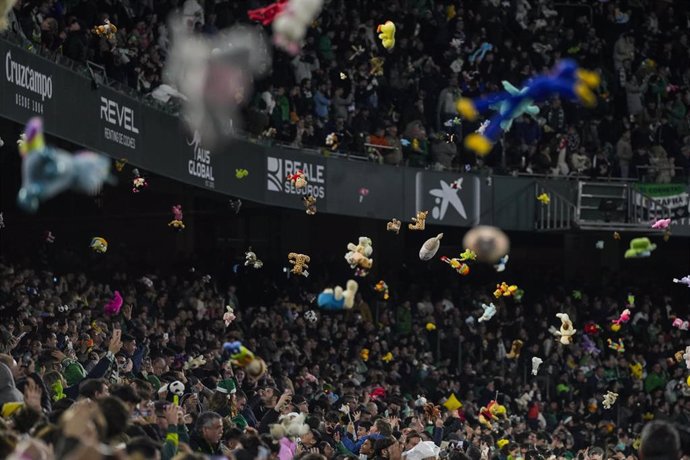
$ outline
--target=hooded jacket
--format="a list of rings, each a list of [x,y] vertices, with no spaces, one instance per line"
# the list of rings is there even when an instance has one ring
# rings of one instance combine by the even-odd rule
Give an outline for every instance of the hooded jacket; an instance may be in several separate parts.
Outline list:
[[[0,409],[5,403],[18,402],[23,402],[23,395],[16,387],[10,368],[3,363],[0,363]]]

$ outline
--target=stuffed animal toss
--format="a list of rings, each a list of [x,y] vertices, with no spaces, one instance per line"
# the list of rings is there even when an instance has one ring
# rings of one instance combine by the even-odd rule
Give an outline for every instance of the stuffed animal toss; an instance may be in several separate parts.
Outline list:
[[[279,47],[294,56],[298,54],[300,50],[308,28],[317,18],[322,8],[323,0],[289,0],[286,5],[282,7],[280,12],[276,14],[273,23],[273,34],[275,46]]]
[[[114,296],[104,307],[104,314],[107,316],[114,316],[118,314],[123,304],[123,299],[118,290],[114,291]]]
[[[683,321],[683,320],[679,318],[675,318],[673,321],[672,326],[680,330],[686,331],[690,329],[690,322],[686,321]]]
[[[138,193],[145,189],[149,185],[145,177],[141,176],[139,170],[135,168],[133,171],[134,177],[132,181],[132,193]]]
[[[511,359],[515,359],[519,358],[524,342],[521,340],[517,339],[512,342],[510,351],[506,354],[506,358]]]
[[[336,310],[351,309],[354,304],[354,299],[358,289],[358,283],[353,280],[348,280],[346,284],[346,290],[337,285],[334,289],[328,288],[318,295],[317,302],[318,306],[326,310]]]
[[[409,230],[425,230],[425,221],[428,215],[428,211],[418,211],[416,216],[412,218],[413,224],[408,224]]]
[[[185,226],[183,222],[183,216],[182,209],[181,205],[176,205],[172,207],[172,210],[174,217],[172,221],[168,223],[168,226],[178,231],[184,230]]]
[[[543,363],[542,359],[538,357],[533,357],[531,363],[532,361],[532,375],[536,376],[538,373],[539,366]]]
[[[431,260],[436,254],[440,246],[440,241],[443,236],[443,232],[434,237],[430,238],[424,243],[420,249],[419,254],[420,260],[425,261]]]
[[[253,252],[251,247],[250,246],[248,250],[245,254],[245,261],[244,265],[249,266],[255,269],[259,269],[263,267],[263,262],[257,258],[257,255]]]
[[[550,202],[550,197],[547,193],[543,193],[538,196],[537,195],[537,200],[541,202],[544,205],[548,205]]]
[[[374,290],[379,293],[383,293],[383,300],[385,301],[389,300],[389,288],[385,281],[381,280],[374,286]]]
[[[317,209],[316,205],[317,199],[312,195],[311,194],[304,196],[302,199],[306,210],[306,214],[310,215],[314,215],[317,213]]]
[[[391,231],[397,233],[395,234],[399,234],[400,229],[401,225],[401,221],[395,218],[393,219],[387,223],[387,231]]]
[[[492,400],[486,406],[481,408],[479,414],[479,423],[487,427],[488,429],[493,430],[492,421],[496,420],[500,418],[507,419],[506,409],[505,406],[501,405],[496,401]]]
[[[100,192],[104,183],[110,178],[110,160],[104,156],[89,152],[83,152],[72,155],[62,150],[45,145],[42,121],[41,117],[34,117],[27,123],[23,137],[19,144],[19,149],[22,156],[22,185],[17,195],[18,205],[24,210],[32,213],[36,212],[41,201],[45,201],[69,189],[79,192],[94,195]]]
[[[482,304],[481,306],[483,310],[483,314],[479,319],[478,317],[478,322],[483,322],[488,321],[494,316],[496,312],[496,308],[493,303],[488,304],[490,305]]]
[[[235,314],[234,313],[234,309],[229,305],[226,306],[226,311],[223,316],[223,320],[224,322],[226,327],[228,327],[236,318]]]
[[[443,256],[439,259],[443,262],[451,266],[459,275],[465,276],[469,274],[470,270],[468,265],[464,263],[458,258],[450,258]]]
[[[281,415],[278,419],[279,423],[270,425],[270,435],[274,440],[279,441],[283,438],[298,439],[311,431],[311,427],[305,423],[306,418],[306,414],[302,413],[291,412],[285,415]]]
[[[395,45],[395,38],[396,28],[395,24],[391,21],[387,21],[383,24],[378,25],[377,29],[378,37],[382,42],[383,47],[388,50],[392,49]]]
[[[671,223],[671,219],[660,219],[656,221],[651,225],[651,228],[656,229],[660,229],[664,230],[668,228],[669,227]]]
[[[611,409],[612,406],[615,402],[618,396],[618,393],[607,391],[608,392],[604,395],[602,404],[606,410]]]
[[[115,36],[117,32],[118,28],[107,19],[105,19],[103,25],[99,25],[94,27],[93,31],[96,35],[104,37],[108,40],[112,40]]]
[[[607,338],[608,347],[613,350],[619,353],[624,353],[625,351],[625,347],[623,342],[622,339],[618,339],[618,342],[614,342],[609,338],[608,340]]]
[[[600,78],[598,74],[580,69],[573,60],[566,59],[559,62],[550,74],[535,77],[526,82],[523,89],[516,94],[507,91],[491,94],[478,100],[473,100],[462,98],[457,102],[457,110],[464,118],[475,120],[479,114],[498,104],[506,103],[502,109],[490,119],[489,124],[483,134],[473,133],[465,137],[465,145],[470,149],[474,150],[480,155],[487,155],[500,136],[504,122],[514,119],[516,115],[525,111],[525,107],[543,102],[556,95],[581,102],[584,106],[593,107],[596,103],[596,96],[592,90],[599,86]]]
[[[686,285],[689,289],[690,287],[690,275],[688,275],[681,278],[682,279],[673,278],[673,282],[677,284],[681,284]]]
[[[576,331],[573,327],[572,322],[567,314],[563,313],[559,313],[555,316],[561,320],[561,326],[559,331],[556,331],[555,335],[560,337],[560,343],[564,345],[572,344],[573,337]]]
[[[104,238],[100,237],[95,237],[91,240],[90,247],[90,248],[96,252],[101,254],[106,252],[108,248],[108,243]]]
[[[614,322],[612,323],[620,326],[623,323],[627,323],[630,319],[630,317],[631,313],[629,309],[625,309],[621,314],[619,318],[615,320],[611,321]]]
[[[655,250],[657,246],[650,241],[649,238],[643,237],[631,240],[629,249],[625,253],[624,258],[628,259],[631,258],[642,258],[651,256],[651,252]]]
[[[462,262],[469,261],[475,261],[477,258],[477,254],[470,249],[465,249],[465,251],[460,255],[460,259]]]
[[[519,288],[515,285],[508,285],[504,281],[499,285],[497,285],[497,289],[494,291],[494,295],[496,298],[512,296]]]
[[[234,342],[227,342],[223,345],[223,349],[231,353],[230,359],[232,364],[236,365],[243,368],[248,376],[254,381],[260,379],[265,373],[267,368],[266,364],[262,359],[255,356],[254,353],[242,345],[238,340]]]
[[[345,255],[345,259],[352,269],[355,269],[355,276],[362,277],[366,276],[371,268],[374,261],[370,257],[373,252],[372,242],[370,238],[362,236],[363,237],[359,237],[358,244],[348,243],[347,247],[348,251]]]
[[[191,370],[199,368],[205,365],[206,361],[203,355],[200,355],[196,357],[189,357],[187,361],[184,363],[183,368],[185,370]]]
[[[307,178],[306,174],[299,168],[294,174],[287,174],[287,180],[291,182],[296,189],[300,189],[304,188],[308,185]]]
[[[293,266],[291,273],[302,276],[306,277],[310,276],[307,270],[310,262],[310,257],[306,255],[292,252],[288,254],[289,261]]]

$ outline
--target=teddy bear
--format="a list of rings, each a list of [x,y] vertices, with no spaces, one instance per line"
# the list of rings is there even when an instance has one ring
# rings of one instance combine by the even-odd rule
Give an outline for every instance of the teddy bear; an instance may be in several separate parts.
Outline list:
[[[561,320],[561,325],[560,330],[555,332],[555,336],[556,335],[560,337],[560,342],[565,345],[571,344],[573,339],[572,338],[576,331],[573,327],[572,322],[567,314],[563,313],[559,313],[555,316]]]
[[[615,402],[618,396],[618,394],[614,392],[608,391],[607,392],[603,397],[603,401],[602,405],[603,405],[605,409],[610,409]]]
[[[255,269],[259,269],[263,266],[263,262],[259,259],[258,259],[257,255],[253,252],[251,247],[249,247],[249,249],[245,254],[245,261],[244,265],[253,267]]]
[[[205,365],[206,361],[203,355],[200,355],[196,357],[189,357],[188,359],[184,364],[183,369],[186,370],[190,370],[199,368]]]
[[[340,286],[324,289],[319,295],[317,299],[318,306],[327,310],[334,310],[351,309],[354,304],[354,299],[358,289],[358,283],[353,280],[348,280],[346,284],[346,289],[344,290]]]
[[[315,215],[317,211],[316,204],[316,198],[312,195],[310,194],[303,197],[303,202],[306,209],[306,213],[309,215]]]
[[[292,412],[285,415],[281,415],[278,423],[270,425],[270,434],[273,439],[277,441],[286,437],[295,439],[308,433],[311,429],[309,425],[305,423],[306,418],[306,414],[301,413]]]
[[[428,211],[421,211],[416,213],[416,217],[413,217],[412,220],[415,224],[408,224],[409,230],[425,230],[425,221],[428,215]]]
[[[387,224],[387,231],[391,231],[396,233],[398,235],[401,227],[401,221],[395,218],[394,218],[389,222]]]
[[[369,258],[373,251],[372,242],[370,238],[366,237],[359,237],[358,244],[348,243],[347,247],[348,251],[345,256],[345,258],[350,267],[356,270],[354,275],[362,277],[367,275],[373,264],[373,259]]]
[[[308,263],[310,263],[310,257],[306,255],[292,252],[288,254],[288,257],[290,264],[294,265],[291,271],[292,274],[308,277],[309,275],[308,270]]]
[[[509,359],[515,359],[519,358],[520,354],[522,348],[524,343],[522,340],[516,339],[517,340],[513,340],[509,353],[505,356]]]
[[[105,19],[103,25],[99,25],[94,27],[93,31],[96,35],[100,36],[104,36],[108,41],[114,38],[118,28],[107,19]]]
[[[297,190],[302,189],[308,185],[307,177],[305,173],[301,170],[297,170],[294,174],[288,174],[287,179],[294,185]]]

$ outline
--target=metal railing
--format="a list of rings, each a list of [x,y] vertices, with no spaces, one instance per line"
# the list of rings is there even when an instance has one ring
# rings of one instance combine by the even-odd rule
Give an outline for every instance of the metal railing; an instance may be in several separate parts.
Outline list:
[[[560,231],[570,229],[575,219],[576,207],[571,201],[559,193],[539,182],[535,182],[535,201],[539,195],[544,193],[548,194],[550,198],[550,204],[539,204],[537,210],[537,218],[535,224],[536,230],[549,231]]]
[[[673,211],[668,207],[659,203],[653,198],[631,187],[628,192],[628,222],[648,226],[650,222],[662,219],[667,219],[672,217]]]

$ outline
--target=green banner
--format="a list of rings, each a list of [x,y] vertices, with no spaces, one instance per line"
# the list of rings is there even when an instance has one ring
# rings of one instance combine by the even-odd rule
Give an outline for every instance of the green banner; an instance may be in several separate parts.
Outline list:
[[[682,194],[686,192],[686,186],[683,184],[667,184],[645,183],[640,183],[635,186],[639,192],[650,197],[665,197]]]

